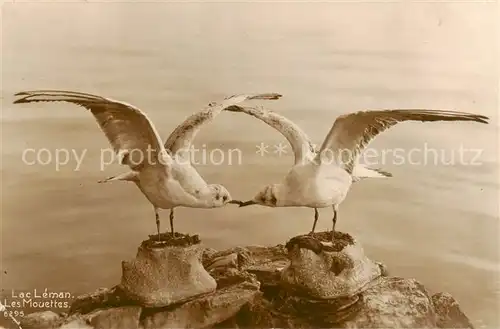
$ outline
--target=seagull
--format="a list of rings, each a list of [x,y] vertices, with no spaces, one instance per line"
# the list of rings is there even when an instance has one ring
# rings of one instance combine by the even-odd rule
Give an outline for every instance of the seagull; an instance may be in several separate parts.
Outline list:
[[[172,237],[175,237],[173,221],[175,207],[208,208],[222,207],[229,203],[235,204],[228,190],[220,184],[208,184],[192,165],[187,153],[195,137],[203,124],[210,122],[220,113],[246,100],[278,100],[282,95],[275,93],[249,94],[240,94],[227,97],[220,103],[212,102],[202,110],[190,116],[171,133],[164,145],[156,129],[145,113],[136,107],[121,101],[81,92],[57,90],[36,90],[16,93],[20,98],[14,101],[14,104],[38,102],[68,102],[84,107],[92,113],[120,160],[120,164],[129,166],[130,171],[99,181],[101,183],[116,181],[127,181],[135,183],[154,208],[158,237],[160,241],[160,224],[159,209],[170,209],[170,225]]]
[[[227,110],[234,112],[240,112],[256,117],[281,133],[291,145],[295,158],[294,164],[280,183],[267,185],[257,193],[253,199],[245,202],[240,201],[240,207],[252,205],[259,205],[271,207],[305,207],[314,208],[315,213],[313,225],[310,234],[314,233],[319,216],[318,209],[332,206],[334,212],[332,222],[332,241],[333,241],[339,206],[345,198],[352,184],[364,178],[371,177],[391,177],[391,174],[378,169],[369,168],[358,163],[360,154],[377,135],[400,122],[407,121],[419,121],[423,122],[438,121],[473,121],[487,124],[488,117],[475,114],[444,110],[408,109],[378,110],[360,111],[343,115],[337,118],[319,149],[314,146],[304,131],[290,120],[275,112],[261,108],[241,106],[236,106]]]

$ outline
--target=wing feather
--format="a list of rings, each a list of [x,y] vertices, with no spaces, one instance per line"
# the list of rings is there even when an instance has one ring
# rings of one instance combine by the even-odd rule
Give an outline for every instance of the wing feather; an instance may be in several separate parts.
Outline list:
[[[382,110],[362,111],[349,114],[338,117],[326,137],[315,159],[319,164],[328,159],[352,174],[353,169],[357,162],[357,158],[370,142],[379,134],[400,122],[409,121],[419,121],[423,122],[442,121],[473,121],[483,123],[487,123],[488,117],[480,115],[455,111],[439,110],[411,109],[407,110],[396,109],[394,110]]]
[[[314,145],[308,136],[299,126],[289,119],[275,112],[262,108],[235,106],[226,110],[228,111],[245,113],[262,121],[275,129],[285,137],[290,144],[294,153],[294,163],[297,164],[308,161],[317,151]]]
[[[282,95],[275,93],[262,93],[260,94],[240,94],[227,97],[220,103],[212,102],[205,108],[200,111],[193,114],[185,119],[170,135],[165,143],[165,149],[172,154],[182,151],[187,151],[190,149],[194,139],[200,130],[202,126],[212,121],[220,113],[230,107],[247,100],[278,100]]]
[[[148,165],[166,165],[169,160],[158,134],[154,126],[144,113],[137,108],[129,104],[119,101],[91,94],[71,91],[55,90],[38,90],[15,93],[15,96],[22,96],[13,103],[52,102],[67,102],[82,106],[91,112],[116,153],[122,157],[121,163],[129,166],[131,169],[139,171]]]

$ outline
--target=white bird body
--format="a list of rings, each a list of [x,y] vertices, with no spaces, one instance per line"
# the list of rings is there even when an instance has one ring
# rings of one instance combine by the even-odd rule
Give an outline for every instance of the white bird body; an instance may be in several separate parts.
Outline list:
[[[298,207],[321,208],[329,207],[333,204],[340,204],[344,199],[353,181],[352,176],[342,169],[336,166],[330,165],[319,166],[312,162],[294,165],[285,176],[281,183],[271,185],[272,187],[266,194],[266,199],[276,195],[276,205],[271,204],[268,206],[283,207]]]
[[[130,104],[112,99],[90,94],[72,91],[50,90],[39,90],[16,93],[22,97],[13,103],[50,102],[69,102],[83,107],[91,111],[101,129],[105,134],[120,159],[121,164],[128,165],[132,171],[111,177],[99,182],[108,182],[120,180],[134,182],[154,208],[159,239],[160,237],[158,209],[171,209],[170,216],[171,231],[173,236],[173,209],[179,206],[197,208],[210,208],[221,207],[234,202],[226,188],[218,184],[208,184],[191,164],[189,153],[193,140],[203,124],[210,122],[220,113],[245,100],[273,100],[280,99],[281,95],[273,93],[233,95],[225,98],[221,103],[211,103],[204,109],[190,116],[171,133],[164,145],[155,127],[142,111]]]
[[[366,167],[358,163],[358,157],[365,147],[380,133],[399,122],[408,121],[471,121],[487,123],[485,116],[454,111],[406,110],[384,110],[362,111],[343,115],[337,118],[319,149],[312,144],[306,134],[295,124],[288,119],[274,112],[258,108],[235,106],[228,111],[242,112],[257,118],[279,131],[290,143],[295,156],[295,162],[291,169],[280,183],[268,185],[258,192],[254,198],[245,202],[240,202],[240,207],[257,204],[270,207],[307,207],[315,209],[315,218],[312,231],[313,233],[319,216],[317,209],[332,206],[334,211],[332,231],[334,231],[338,207],[344,200],[353,183],[364,177],[388,177],[392,175],[379,170]]]
[[[172,167],[172,175],[166,175],[164,168],[150,168],[152,169],[143,170],[138,176],[138,187],[143,192],[146,197],[155,207],[163,209],[170,209],[177,206],[183,206],[192,207],[201,205],[202,203],[187,191],[191,184],[187,184],[171,176],[175,175]]]
[[[217,205],[212,201],[212,192],[209,187],[209,185],[192,165],[188,163],[178,163],[174,157],[172,165],[168,173],[165,167],[153,167],[145,169],[138,173],[132,172],[137,178],[137,186],[154,207],[164,209],[171,209],[178,206],[197,208],[213,208]]]

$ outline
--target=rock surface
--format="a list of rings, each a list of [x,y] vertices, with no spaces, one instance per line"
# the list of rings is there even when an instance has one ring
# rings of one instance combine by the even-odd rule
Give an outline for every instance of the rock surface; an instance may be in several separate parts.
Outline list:
[[[216,287],[216,282],[203,267],[201,260],[203,249],[199,243],[190,241],[190,237],[175,233],[179,236],[173,239],[175,245],[154,244],[155,235],[142,243],[134,260],[122,263],[122,276],[120,287],[128,298],[146,307],[162,307],[181,302],[215,291]],[[176,243],[180,241],[187,240],[184,244]]]
[[[323,299],[330,299],[351,296],[359,292],[369,283],[381,275],[381,270],[379,266],[364,255],[363,249],[350,235],[335,231],[335,240],[331,244],[331,233],[324,232],[311,235],[297,236],[289,241],[286,246],[290,263],[283,271],[281,277],[281,283],[288,286],[288,289],[294,290],[299,294],[304,294],[312,298]]]
[[[20,326],[24,329],[48,329],[59,326],[62,321],[60,316],[54,312],[50,311],[42,311],[44,312],[33,313],[26,316],[22,318],[20,322]]]
[[[81,319],[75,319],[62,325],[59,329],[94,329],[94,327],[90,326],[88,323]]]
[[[61,328],[105,329],[118,328],[162,329],[171,328],[366,328],[472,328],[470,322],[461,310],[457,302],[448,294],[440,293],[430,297],[424,286],[415,280],[389,276],[385,266],[367,259],[359,243],[347,234],[336,233],[334,244],[326,243],[332,233],[323,232],[316,234],[292,238],[287,244],[270,247],[253,246],[232,248],[224,251],[205,249],[202,254],[197,250],[190,249],[191,245],[176,247],[188,249],[180,255],[194,253],[217,286],[217,290],[196,296],[163,307],[150,307],[140,300],[131,297],[122,285],[78,297],[72,305],[69,313],[65,318],[53,313],[34,313],[24,319],[45,329]],[[174,264],[169,257],[157,256],[169,254],[172,246],[158,246],[159,251],[143,254],[156,260],[149,265],[160,266],[163,272],[156,269],[140,272],[145,277],[147,273],[160,281],[160,273],[179,279],[179,274],[162,266],[163,262]],[[180,282],[191,282],[192,278],[185,280]]]
[[[446,293],[437,293],[432,296],[432,300],[437,316],[437,325],[441,328],[472,328],[472,325],[467,317],[461,310],[458,303],[450,294]]]
[[[111,308],[98,310],[87,316],[87,321],[93,328],[100,329],[119,329],[123,328],[132,329],[140,329],[140,319],[142,308],[137,306],[124,306],[122,307]]]
[[[344,323],[344,327],[349,328],[433,328],[437,327],[435,314],[433,305],[429,295],[423,286],[415,280],[393,277],[380,279],[363,292],[363,306],[357,315],[352,319]]]
[[[259,293],[259,286],[258,282],[253,283],[243,282],[236,285],[227,287],[220,290],[215,294],[211,294],[185,303],[174,309],[161,311],[155,310],[144,311],[142,324],[144,329],[173,328],[206,328],[225,321],[239,312],[243,305],[253,300]]]

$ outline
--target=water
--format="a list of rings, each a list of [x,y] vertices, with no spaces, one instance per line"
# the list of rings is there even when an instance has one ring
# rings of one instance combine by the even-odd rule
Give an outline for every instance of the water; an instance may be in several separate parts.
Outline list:
[[[498,221],[498,146],[496,22],[494,3],[285,3],[137,4],[102,3],[27,3],[5,4],[2,8],[2,287],[8,296],[12,291],[40,289],[81,293],[117,283],[120,278],[120,261],[134,256],[139,242],[155,230],[153,209],[135,186],[122,182],[100,185],[97,180],[128,170],[115,164],[100,169],[100,151],[110,147],[88,111],[66,104],[11,105],[15,91],[53,88],[84,91],[123,100],[146,111],[164,139],[189,114],[224,96],[242,92],[279,92],[285,96],[278,102],[265,104],[298,123],[319,144],[338,115],[366,108],[416,107],[457,109],[491,116],[491,125],[464,123],[403,124],[380,136],[371,146],[377,150],[400,148],[407,150],[429,148],[444,151],[447,161],[462,148],[483,150],[477,160],[472,152],[464,158],[481,162],[479,166],[458,163],[398,164],[391,160],[379,166],[395,175],[391,180],[368,180],[354,186],[340,210],[338,228],[359,237],[369,256],[387,264],[392,274],[419,279],[431,292],[446,291],[454,295],[477,326],[499,327],[497,312],[499,284]],[[223,183],[236,199],[249,199],[262,185],[279,180],[292,163],[292,155],[255,155],[256,145],[286,142],[279,134],[259,121],[234,113],[224,113],[213,123],[202,130],[196,140],[196,147],[210,151],[216,148],[241,150],[241,163],[228,164],[228,152],[224,164],[197,166],[209,182]],[[200,233],[205,244],[216,249],[248,244],[276,244],[311,228],[313,213],[311,209],[275,209],[260,207],[239,208],[231,206],[214,210],[176,209],[176,226],[179,231]],[[86,153],[78,170],[74,159],[57,170],[54,163],[28,165],[21,159],[24,149],[67,149]],[[322,209],[318,229],[330,228],[331,209]],[[168,211],[162,211],[164,229],[168,226]],[[424,161],[421,153],[415,155],[415,161]]]

